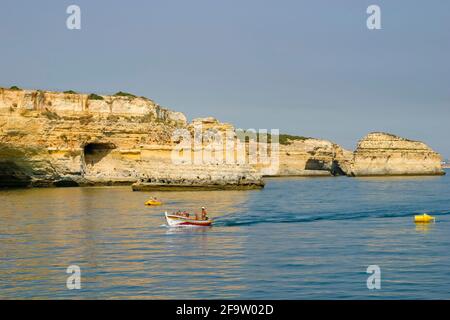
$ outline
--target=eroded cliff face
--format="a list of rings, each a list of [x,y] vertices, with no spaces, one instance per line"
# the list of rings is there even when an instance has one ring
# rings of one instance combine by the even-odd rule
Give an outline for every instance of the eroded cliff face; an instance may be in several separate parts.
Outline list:
[[[246,184],[262,184],[261,176],[250,166],[227,165],[219,167],[215,165],[174,164],[171,157],[174,146],[172,135],[174,130],[188,127],[186,118],[182,113],[170,111],[145,98],[116,96],[97,96],[92,99],[86,94],[69,94],[39,91],[0,89],[0,186],[7,187],[42,186],[67,186],[78,185],[132,183],[141,179],[165,184],[170,183],[216,184],[225,182],[239,186],[239,181],[244,180]]]
[[[258,171],[265,176],[324,176],[341,175],[346,174],[347,169],[352,159],[353,153],[332,142],[325,140],[310,138],[293,137],[293,139],[283,139],[277,148],[273,148],[271,144],[271,138],[269,132],[265,139],[270,144],[260,143],[255,143],[254,147],[258,150],[256,157],[259,161],[251,165]],[[215,118],[210,117],[194,119],[188,127],[193,133],[195,126],[200,126],[204,131],[211,130],[214,132],[236,132],[235,128],[230,123],[221,123]],[[246,155],[246,160],[249,161],[251,150],[248,139],[254,139],[254,141],[260,141],[261,137],[253,136],[247,130],[244,134],[247,142],[245,143]],[[239,134],[235,133],[233,139],[238,139]],[[260,159],[265,156],[267,159],[266,163]],[[237,153],[235,145],[233,153]],[[268,170],[273,166],[276,170]]]
[[[198,118],[187,124],[185,115],[163,108],[147,98],[130,96],[105,96],[39,91],[0,89],[0,187],[103,185],[140,182],[135,189],[159,187],[163,185],[195,187],[228,188],[250,188],[263,186],[262,176],[293,176],[342,175],[357,176],[380,175],[434,175],[443,174],[440,155],[421,142],[412,141],[385,133],[372,133],[360,141],[355,152],[348,151],[336,144],[326,140],[298,137],[284,142],[276,149],[268,149],[268,158],[277,159],[276,170],[269,170],[266,164],[236,161],[242,150],[233,146],[231,153],[234,160],[230,162],[215,159],[211,162],[195,162],[196,157],[202,158],[206,152],[214,149],[211,143],[215,140],[204,137],[200,146],[193,144],[193,152],[186,162],[173,162],[173,156],[180,144],[174,133],[183,130],[193,137],[198,126],[204,132],[231,132],[231,141],[237,142],[238,138],[232,125],[220,122],[213,118]],[[248,158],[251,147],[245,142],[244,152]]]
[[[441,156],[422,142],[410,140],[386,133],[375,132],[368,135],[359,141],[356,151],[355,151],[349,168],[347,174],[351,176],[369,176],[392,175],[440,175],[444,174],[441,163]]]
[[[285,176],[295,175],[304,176],[327,175],[370,176],[411,175],[440,175],[445,174],[441,164],[441,156],[424,143],[410,140],[386,133],[373,132],[359,141],[357,148],[353,153],[329,141],[314,139],[305,139],[294,141],[280,147],[280,169],[278,175]]]
[[[320,176],[341,175],[345,174],[347,161],[351,160],[352,152],[346,150],[336,144],[326,140],[314,139],[310,137],[305,139],[288,141],[288,143],[280,146],[279,156],[280,162],[280,167],[277,175],[282,176]]]

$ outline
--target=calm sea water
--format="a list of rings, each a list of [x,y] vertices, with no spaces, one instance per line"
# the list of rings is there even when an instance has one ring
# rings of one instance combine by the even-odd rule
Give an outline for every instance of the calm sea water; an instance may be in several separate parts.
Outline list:
[[[146,298],[169,299],[201,298],[284,299],[407,299],[450,299],[450,174],[444,177],[394,178],[306,178],[268,179],[264,191],[161,192],[152,194],[164,200],[164,207],[148,208],[143,205],[150,193],[133,193],[126,187],[14,190],[0,192],[0,298]],[[172,229],[165,227],[162,212],[180,209],[197,210],[205,204],[216,221],[215,227],[195,229]],[[81,269],[82,290],[67,290],[66,285],[66,267],[77,264]],[[381,290],[367,290],[368,265],[378,265],[381,269]],[[427,212],[437,217],[437,223],[428,225],[414,225],[412,215]]]

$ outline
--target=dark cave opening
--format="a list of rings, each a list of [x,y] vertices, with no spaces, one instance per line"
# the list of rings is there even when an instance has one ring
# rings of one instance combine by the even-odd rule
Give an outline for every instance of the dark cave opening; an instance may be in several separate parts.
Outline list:
[[[89,143],[84,146],[84,160],[86,165],[94,165],[100,161],[109,154],[112,150],[116,148],[115,144],[109,143]]]

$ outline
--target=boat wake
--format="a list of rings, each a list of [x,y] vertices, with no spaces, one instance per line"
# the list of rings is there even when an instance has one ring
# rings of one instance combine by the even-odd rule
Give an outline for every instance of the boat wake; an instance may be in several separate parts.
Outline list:
[[[351,220],[373,218],[392,218],[411,217],[411,220],[416,214],[421,214],[424,212],[410,211],[400,211],[398,212],[378,210],[373,210],[373,211],[333,213],[312,213],[272,212],[250,213],[236,213],[215,218],[215,226],[247,226],[266,223],[296,223],[301,222],[305,223],[323,220]],[[444,210],[434,211],[430,210],[426,213],[436,216],[450,215],[450,210]]]

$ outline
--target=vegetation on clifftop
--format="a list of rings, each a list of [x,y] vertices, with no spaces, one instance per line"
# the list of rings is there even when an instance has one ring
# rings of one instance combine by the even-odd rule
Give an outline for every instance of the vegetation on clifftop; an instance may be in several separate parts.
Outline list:
[[[115,92],[114,96],[119,96],[123,97],[136,98],[136,96],[130,93],[120,91],[116,93]]]
[[[302,141],[310,138],[302,136],[298,136],[285,134],[279,134],[278,136],[278,140],[279,144],[284,145],[288,145],[292,143],[294,141],[299,140],[297,141]],[[271,143],[272,139],[272,135],[268,133],[267,136],[267,142],[270,143]],[[249,136],[245,136],[245,142],[249,142],[250,141],[250,137]],[[259,136],[258,137],[258,142],[262,141],[261,140]]]
[[[298,141],[302,141],[310,138],[306,137],[286,134],[279,134],[278,137],[279,144],[284,145],[288,145],[297,140]],[[267,136],[267,142],[271,142],[272,140],[272,136],[273,135],[269,134]]]
[[[89,100],[104,100],[104,98],[103,97],[93,93],[91,93],[88,97]]]
[[[279,143],[283,145],[288,145],[292,143],[293,141],[297,140],[302,141],[308,139],[308,137],[292,135],[284,134],[280,134],[279,137]]]

